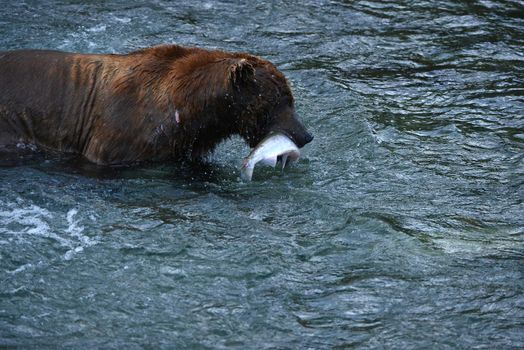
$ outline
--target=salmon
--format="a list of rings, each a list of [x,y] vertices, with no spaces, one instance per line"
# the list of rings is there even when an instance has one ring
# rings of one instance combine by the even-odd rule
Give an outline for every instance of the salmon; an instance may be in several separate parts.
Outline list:
[[[255,165],[260,162],[270,166],[275,167],[278,161],[282,161],[282,170],[289,161],[294,161],[298,159],[300,155],[300,152],[296,144],[287,136],[281,133],[271,133],[259,143],[256,146],[244,160],[241,169],[241,178],[246,181],[251,181]]]

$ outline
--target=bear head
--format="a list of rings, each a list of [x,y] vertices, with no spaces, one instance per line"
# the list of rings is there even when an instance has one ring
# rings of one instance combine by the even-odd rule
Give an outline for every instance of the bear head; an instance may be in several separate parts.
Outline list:
[[[312,141],[313,137],[307,130],[295,112],[294,99],[288,83],[284,76],[274,65],[267,61],[253,56],[247,56],[234,60],[229,69],[229,78],[233,95],[236,120],[238,132],[251,147],[255,147],[266,135],[272,132],[279,132],[285,134],[300,148]]]
[[[273,132],[280,132],[289,137],[299,148],[312,141],[313,137],[306,129],[295,112],[294,99],[286,78],[272,63],[259,57],[243,53],[233,53],[221,51],[197,50],[176,62],[176,83],[177,99],[176,104],[185,106],[185,111],[179,116],[187,131],[191,131],[194,142],[191,147],[193,157],[205,154],[211,150],[222,140],[236,134],[241,136],[250,147],[255,147],[264,137]],[[184,121],[186,114],[200,117]]]

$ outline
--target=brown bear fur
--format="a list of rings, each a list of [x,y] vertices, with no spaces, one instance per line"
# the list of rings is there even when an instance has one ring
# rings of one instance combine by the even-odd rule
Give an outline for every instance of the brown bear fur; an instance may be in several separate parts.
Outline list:
[[[252,148],[271,131],[284,132],[300,147],[313,139],[295,115],[293,96],[285,78],[269,61],[248,54],[180,47],[174,44],[144,49],[124,55],[82,54],[34,50],[0,52],[0,146],[15,145],[20,142],[34,144],[39,148],[82,155],[94,163],[108,165],[186,158],[198,158],[207,154],[221,141],[238,133]]]

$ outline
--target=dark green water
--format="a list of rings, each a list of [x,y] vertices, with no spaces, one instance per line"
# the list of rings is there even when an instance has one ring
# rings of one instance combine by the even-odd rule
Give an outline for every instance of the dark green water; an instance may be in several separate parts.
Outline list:
[[[0,167],[0,348],[69,349],[336,349],[359,348],[412,349],[515,349],[524,347],[524,9],[522,1],[418,1],[186,2],[101,2],[93,6],[67,1],[2,2],[0,8],[0,49],[43,48],[90,52],[123,52],[164,42],[245,51],[269,58],[289,77],[297,102],[298,111],[315,136],[299,162],[284,173],[257,168],[253,183],[241,183],[237,170],[248,150],[238,139],[222,145],[206,166],[163,164],[133,169],[109,170],[58,160],[34,160]]]

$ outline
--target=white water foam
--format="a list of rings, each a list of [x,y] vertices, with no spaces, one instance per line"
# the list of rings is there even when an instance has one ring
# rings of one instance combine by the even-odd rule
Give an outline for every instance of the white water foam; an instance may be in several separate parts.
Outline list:
[[[2,227],[0,232],[13,235],[18,235],[21,233],[25,233],[31,235],[46,237],[56,240],[62,245],[68,245],[68,240],[58,235],[52,231],[48,223],[49,220],[53,218],[53,215],[47,210],[38,206],[33,204],[23,208],[12,208],[14,204],[13,202],[8,210],[0,211],[0,216]],[[23,227],[23,229],[17,232],[12,231],[8,226],[15,224]]]
[[[131,22],[131,18],[123,16],[118,16],[113,14],[110,16],[112,20],[123,24],[127,24]]]
[[[84,230],[84,226],[79,226],[79,220],[76,220],[75,217],[78,213],[78,209],[74,208],[69,210],[66,216],[68,227],[66,231],[71,237],[75,237],[79,242],[80,244],[68,250],[64,256],[64,260],[70,260],[75,254],[83,251],[85,247],[89,247],[98,243],[96,240],[92,239],[87,236],[82,234]]]
[[[101,32],[105,32],[107,28],[107,26],[103,24],[98,24],[98,25],[88,28],[87,31],[90,32],[94,33]]]
[[[25,264],[12,271],[8,271],[8,273],[13,274],[17,274],[17,273],[25,271],[25,270],[30,268],[33,267],[33,264],[29,263],[27,264]]]
[[[65,216],[65,220],[60,218],[56,218],[57,213],[53,214],[46,209],[34,204],[24,205],[24,201],[21,199],[13,203],[1,203],[3,208],[0,211],[0,235],[6,239],[6,243],[14,239],[24,243],[33,243],[30,237],[35,236],[49,238],[68,248],[67,252],[63,255],[63,259],[70,260],[75,254],[83,252],[85,248],[95,245],[99,242],[84,234],[85,227],[80,224],[81,220],[78,215],[79,212],[77,208],[73,208],[68,211]],[[34,264],[27,263],[10,272],[11,273],[18,273],[34,267]],[[88,220],[95,221],[96,217],[92,214],[88,216]],[[67,227],[64,229],[64,220]]]

